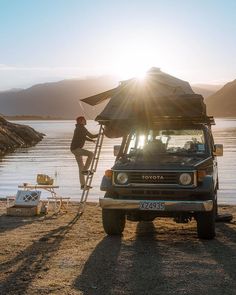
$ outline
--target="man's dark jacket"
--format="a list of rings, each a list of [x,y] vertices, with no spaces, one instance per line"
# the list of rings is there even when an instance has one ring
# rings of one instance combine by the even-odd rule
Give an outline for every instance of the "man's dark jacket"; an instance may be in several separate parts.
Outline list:
[[[84,145],[86,140],[89,141],[93,141],[92,138],[96,138],[97,137],[97,133],[96,135],[91,134],[84,126],[85,125],[77,124],[76,123],[76,128],[75,128],[73,137],[71,142],[71,146],[70,148],[71,150],[75,150],[77,148],[83,148]]]

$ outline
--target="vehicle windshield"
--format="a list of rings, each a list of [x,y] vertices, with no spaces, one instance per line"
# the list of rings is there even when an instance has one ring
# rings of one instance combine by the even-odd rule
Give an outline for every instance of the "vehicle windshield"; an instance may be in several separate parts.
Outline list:
[[[204,132],[202,129],[164,129],[160,130],[153,130],[141,131],[133,133],[130,141],[127,153],[130,156],[134,156],[138,154],[163,154],[170,155],[174,154],[187,155],[202,155],[206,153],[206,146]]]

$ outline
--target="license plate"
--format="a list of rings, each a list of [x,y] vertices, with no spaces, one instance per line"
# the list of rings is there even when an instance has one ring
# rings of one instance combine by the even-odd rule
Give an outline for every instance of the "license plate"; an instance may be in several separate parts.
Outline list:
[[[139,205],[140,210],[147,210],[160,211],[164,211],[165,209],[165,203],[160,201],[140,201],[140,207]]]

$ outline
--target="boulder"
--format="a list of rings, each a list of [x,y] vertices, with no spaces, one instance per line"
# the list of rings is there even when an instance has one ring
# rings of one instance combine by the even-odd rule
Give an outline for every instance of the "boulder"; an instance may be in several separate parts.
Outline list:
[[[0,155],[4,155],[5,153],[14,151],[17,148],[21,148],[33,146],[43,139],[44,134],[41,133],[28,126],[9,122],[7,120],[0,116]]]

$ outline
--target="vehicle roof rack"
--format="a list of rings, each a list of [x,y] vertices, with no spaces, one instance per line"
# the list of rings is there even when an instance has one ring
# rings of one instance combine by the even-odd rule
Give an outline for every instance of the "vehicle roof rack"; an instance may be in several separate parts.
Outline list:
[[[171,122],[191,124],[202,124],[211,125],[215,125],[215,121],[213,116],[207,116],[193,117],[175,116],[153,116],[152,119],[153,124],[163,123],[167,122],[171,123]]]
[[[215,121],[213,116],[204,116],[196,117],[176,116],[152,116],[148,121],[148,123],[156,124],[163,123],[168,123],[166,122],[172,123],[174,122],[179,123],[194,124],[198,124],[215,125]],[[99,123],[102,124],[114,123],[119,124],[126,123],[130,120],[119,120],[101,119],[103,120],[98,120]],[[137,124],[136,120],[132,120],[131,118],[130,123],[135,122],[135,126]]]

